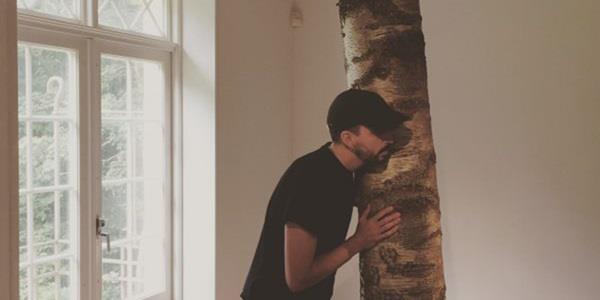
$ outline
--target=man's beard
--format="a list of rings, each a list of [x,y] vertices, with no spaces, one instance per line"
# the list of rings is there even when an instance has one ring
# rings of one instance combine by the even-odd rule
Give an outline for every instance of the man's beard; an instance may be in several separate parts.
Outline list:
[[[380,162],[378,159],[378,154],[372,155],[369,154],[369,153],[358,146],[353,146],[348,149],[352,152],[359,158],[363,161],[365,165],[371,165],[376,164]]]

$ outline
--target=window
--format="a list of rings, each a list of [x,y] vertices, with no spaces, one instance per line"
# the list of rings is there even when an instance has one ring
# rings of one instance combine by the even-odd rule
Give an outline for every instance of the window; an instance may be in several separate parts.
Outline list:
[[[102,151],[102,214],[106,219],[108,226],[107,230],[113,240],[111,251],[104,247],[102,252],[103,262],[103,299],[118,299],[162,292],[165,288],[165,266],[159,262],[165,257],[165,219],[164,212],[168,211],[164,198],[164,130],[162,114],[164,110],[163,73],[160,65],[150,61],[140,61],[125,57],[101,55],[102,115],[101,139]]]
[[[81,20],[81,13],[80,4],[78,0],[56,0],[52,1],[38,0],[17,0],[17,7],[24,11],[34,12],[48,15],[49,16],[62,18],[66,19]]]
[[[160,0],[100,0],[98,9],[99,23],[110,27],[158,36],[165,36],[166,20],[165,16],[166,6],[166,1]]]
[[[76,295],[78,244],[76,221],[78,213],[76,209],[78,187],[77,168],[78,147],[76,141],[77,118],[75,114],[77,77],[75,72],[77,63],[76,54],[72,50],[21,43],[18,47],[19,85],[19,197],[20,285],[21,299],[74,299]]]
[[[167,0],[17,0],[17,6],[20,13],[45,18],[64,21],[68,23],[76,23],[113,31],[138,34],[168,40],[170,39],[169,33],[170,11],[171,2]],[[85,14],[87,7],[92,7],[91,13]]]
[[[173,299],[173,219],[171,131],[173,86],[171,76],[177,44],[169,39],[170,2],[165,0],[106,0],[102,1],[54,0],[19,0],[18,47],[19,192],[19,299],[111,299]],[[97,7],[96,13],[85,14],[87,7]]]

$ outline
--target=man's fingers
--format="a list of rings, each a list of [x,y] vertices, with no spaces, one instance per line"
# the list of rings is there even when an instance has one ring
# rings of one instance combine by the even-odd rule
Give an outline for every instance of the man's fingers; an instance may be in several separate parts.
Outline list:
[[[395,220],[399,218],[400,218],[400,213],[396,212],[397,213],[391,213],[384,217],[380,220],[378,222],[379,225],[382,226]]]
[[[395,233],[396,233],[399,228],[399,225],[396,225],[384,232],[380,235],[380,240],[383,240],[389,237]]]
[[[391,221],[381,225],[381,232],[385,232],[391,228],[399,224],[400,223],[400,219],[395,219]]]
[[[377,220],[381,219],[382,217],[391,212],[394,211],[394,207],[393,206],[389,206],[385,208],[384,208],[377,212],[377,214],[373,217]]]
[[[360,219],[365,219],[367,218],[369,213],[370,213],[371,207],[370,203],[369,205],[368,203],[367,206],[363,211],[360,217]]]

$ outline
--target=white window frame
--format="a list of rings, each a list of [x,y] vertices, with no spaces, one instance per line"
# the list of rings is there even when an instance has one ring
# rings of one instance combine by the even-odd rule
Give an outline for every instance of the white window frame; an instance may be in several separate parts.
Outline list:
[[[170,53],[139,46],[134,46],[123,43],[99,39],[92,42],[91,55],[93,67],[92,82],[98,84],[93,84],[92,95],[93,102],[91,106],[91,129],[92,160],[96,165],[91,168],[101,171],[101,121],[100,69],[101,54],[109,54],[154,61],[160,63],[165,71],[165,98],[163,119],[165,128],[164,151],[166,158],[164,168],[165,189],[164,193],[165,199],[171,199],[168,204],[168,208],[165,212],[165,218],[167,227],[165,231],[167,240],[173,245],[173,214],[172,163],[172,155],[171,146],[172,142],[171,109],[172,105],[171,86],[171,73],[168,68],[171,60]],[[172,299],[172,275],[173,261],[172,256],[173,246],[167,249],[167,280],[165,298],[160,295],[143,299],[149,300],[163,300]],[[95,205],[93,220],[101,216],[101,198],[102,182],[100,172],[96,172],[97,176],[93,179],[92,188],[94,197],[93,201]],[[97,283],[95,287],[99,295],[102,288],[102,277],[92,280]],[[94,275],[101,276],[101,265],[96,265]],[[100,249],[102,240],[98,239],[95,249]],[[101,252],[96,254],[101,257]],[[97,262],[102,262],[98,258]]]
[[[102,254],[98,253],[102,241],[96,237],[96,216],[100,215],[101,180],[100,141],[100,53],[112,54],[156,61],[161,63],[165,72],[165,113],[164,117],[166,166],[164,179],[170,210],[165,212],[168,222],[168,237],[170,241],[167,290],[168,299],[182,299],[182,217],[181,138],[181,48],[178,42],[181,36],[180,17],[180,1],[174,0],[170,1],[167,18],[167,40],[135,33],[117,31],[111,28],[98,28],[96,10],[98,0],[92,0],[91,6],[82,1],[82,23],[47,16],[29,11],[18,10],[17,16],[18,30],[17,41],[29,42],[72,49],[78,51],[79,73],[79,98],[78,107],[79,167],[79,219],[80,258],[79,287],[80,299],[101,300],[101,259],[94,259]],[[151,296],[151,300],[165,299]]]
[[[81,134],[80,128],[86,128],[87,124],[87,120],[86,113],[88,109],[87,96],[89,89],[88,81],[86,79],[85,74],[89,72],[89,66],[86,59],[80,59],[86,56],[87,49],[86,40],[75,38],[71,36],[48,33],[44,33],[24,28],[18,28],[18,42],[24,42],[54,47],[65,48],[76,51],[76,59],[79,67],[76,73],[78,85],[77,88],[77,97],[82,100],[75,103],[74,108],[77,110],[75,114],[75,135],[79,137],[78,150],[75,157],[75,165],[78,167],[74,176],[73,184],[78,195],[78,205],[79,226],[76,231],[79,235],[77,239],[80,243],[74,247],[75,253],[79,254],[79,269],[77,274],[80,278],[75,282],[82,283],[87,279],[82,276],[87,273],[86,266],[80,262],[91,259],[87,250],[90,242],[90,235],[86,234],[89,226],[89,220],[82,213],[89,210],[89,186],[85,184],[89,175],[89,158],[86,154],[89,150],[86,134]],[[80,283],[79,286],[73,287],[83,295],[83,288]]]
[[[144,39],[162,41],[177,41],[178,37],[179,27],[177,23],[180,5],[178,0],[165,0],[164,8],[166,13],[165,22],[165,37],[160,37],[143,33],[131,31],[105,26],[99,24],[98,10],[99,0],[79,0],[81,19],[77,20],[30,10],[18,8],[19,26],[21,20],[27,18],[34,20],[40,20],[43,22],[54,21],[72,26],[86,28],[94,28],[98,33],[105,32],[111,32],[114,34],[122,34]]]

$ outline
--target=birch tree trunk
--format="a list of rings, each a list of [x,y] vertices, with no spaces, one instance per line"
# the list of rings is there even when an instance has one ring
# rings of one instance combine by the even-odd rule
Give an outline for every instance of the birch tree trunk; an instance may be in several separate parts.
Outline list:
[[[338,4],[345,51],[345,66],[348,84],[352,87],[377,92],[396,110],[406,114],[411,118],[396,133],[397,141],[389,161],[363,171],[358,180],[358,204],[361,210],[370,202],[374,211],[393,204],[402,216],[400,228],[395,235],[374,247],[360,253],[361,299],[372,300],[386,299],[403,300],[445,299],[446,289],[443,270],[439,200],[437,185],[428,96],[424,38],[421,26],[419,0],[340,0]]]

